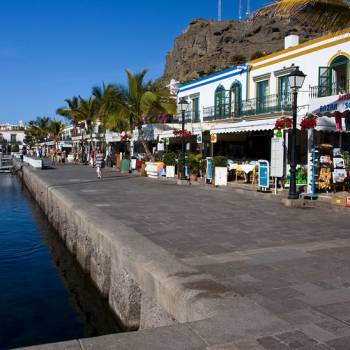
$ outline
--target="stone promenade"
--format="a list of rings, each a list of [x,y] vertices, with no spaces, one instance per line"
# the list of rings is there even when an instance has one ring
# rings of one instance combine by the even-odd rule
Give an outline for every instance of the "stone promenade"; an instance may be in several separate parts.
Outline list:
[[[326,349],[350,349],[350,216],[343,212],[334,211],[326,206],[314,208],[286,208],[279,201],[268,199],[263,195],[255,196],[229,189],[222,190],[201,186],[178,186],[171,182],[148,179],[132,175],[121,175],[114,171],[105,169],[103,180],[96,179],[95,171],[90,167],[67,165],[35,172],[52,187],[63,188],[76,194],[93,208],[116,219],[165,250],[184,264],[210,276],[221,286],[216,292],[230,307],[224,316],[175,326],[177,333],[184,326],[191,332],[192,346],[181,343],[182,334],[170,348],[166,328],[159,330],[159,341],[164,337],[163,349],[208,349],[212,350],[235,349],[249,350]],[[153,330],[145,330],[133,335],[123,334],[114,337],[120,341],[112,341],[111,336],[104,337],[107,349],[124,349],[122,342],[125,337],[140,339],[147,349],[157,349],[151,336]],[[80,340],[79,347],[85,349],[103,348],[89,344],[89,340]],[[201,287],[193,284],[194,290]]]

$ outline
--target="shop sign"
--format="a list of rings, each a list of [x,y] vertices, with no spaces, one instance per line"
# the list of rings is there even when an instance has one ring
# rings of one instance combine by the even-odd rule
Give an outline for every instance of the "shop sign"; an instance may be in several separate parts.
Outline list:
[[[217,134],[211,134],[210,141],[211,139],[211,143],[217,143]]]
[[[343,95],[335,96],[331,96],[319,98],[311,102],[310,108],[310,112],[315,113],[313,114],[324,113],[333,113],[337,111],[339,112],[343,112],[347,110],[350,110],[350,94],[345,94]]]
[[[284,134],[283,130],[279,129],[275,129],[274,132],[274,138],[283,138],[283,132]]]
[[[271,176],[279,178],[283,176],[284,158],[284,142],[282,138],[272,138],[271,141]]]
[[[201,133],[197,135],[197,143],[200,144],[204,141],[203,140],[202,133]]]

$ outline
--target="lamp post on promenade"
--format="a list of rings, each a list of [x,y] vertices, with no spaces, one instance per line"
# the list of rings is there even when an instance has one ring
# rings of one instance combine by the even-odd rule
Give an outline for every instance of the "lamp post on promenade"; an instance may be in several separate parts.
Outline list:
[[[292,91],[293,97],[292,105],[293,119],[291,143],[291,153],[290,176],[290,184],[288,198],[291,199],[298,199],[299,195],[296,188],[296,148],[297,126],[297,105],[298,91],[302,86],[304,82],[306,76],[303,72],[299,70],[299,67],[295,67],[295,68],[288,76],[289,84]]]
[[[181,180],[186,180],[185,170],[185,166],[186,160],[185,162],[186,151],[185,136],[184,138],[185,128],[185,114],[188,107],[189,103],[186,98],[182,97],[181,99],[180,97],[179,103],[178,103],[180,107],[182,116],[182,123],[181,148],[181,172],[182,170],[181,176]]]

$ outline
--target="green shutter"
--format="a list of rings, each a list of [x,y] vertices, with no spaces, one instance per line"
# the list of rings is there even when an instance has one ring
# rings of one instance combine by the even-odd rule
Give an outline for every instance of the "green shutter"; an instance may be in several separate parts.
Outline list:
[[[329,96],[331,92],[331,71],[330,67],[319,67],[319,74],[318,93],[318,97],[322,97]]]

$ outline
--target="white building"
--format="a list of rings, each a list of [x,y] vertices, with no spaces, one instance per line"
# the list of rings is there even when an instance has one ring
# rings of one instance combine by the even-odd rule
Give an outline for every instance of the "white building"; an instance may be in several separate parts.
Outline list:
[[[316,130],[322,131],[317,134],[318,141],[334,141],[339,135],[331,135],[336,129],[335,118],[329,118],[329,112],[339,111],[343,112],[350,108],[350,96],[346,97],[349,91],[350,67],[349,63],[350,53],[350,28],[342,31],[299,44],[299,36],[291,35],[285,38],[285,49],[257,59],[240,66],[231,68],[179,86],[177,99],[186,98],[189,103],[186,115],[186,129],[195,134],[203,133],[203,143],[210,142],[208,133],[216,135],[217,142],[214,148],[214,154],[225,154],[232,158],[270,159],[270,144],[276,120],[282,116],[292,116],[292,98],[287,75],[297,67],[307,75],[304,84],[298,95],[298,110],[299,120],[308,113],[317,113],[328,112],[328,116],[320,116]],[[181,116],[177,116],[171,123],[165,123],[159,133],[160,138],[171,138],[172,129],[181,127]],[[307,134],[298,133],[299,162],[305,163],[307,152]],[[338,101],[341,94],[341,103]],[[343,122],[345,129],[345,118]]]
[[[0,143],[16,144],[20,144],[20,145],[24,143],[25,134],[25,130],[24,126],[22,122],[21,122],[17,125],[11,124],[5,123],[7,124],[0,124]]]

